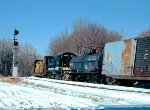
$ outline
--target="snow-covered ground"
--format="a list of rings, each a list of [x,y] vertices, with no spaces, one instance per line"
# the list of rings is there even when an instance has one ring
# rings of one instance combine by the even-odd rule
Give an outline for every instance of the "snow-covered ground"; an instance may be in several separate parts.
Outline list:
[[[103,110],[124,109],[135,109],[146,110],[150,110],[150,90],[148,89],[130,88],[128,87],[112,86],[96,84],[83,83],[79,82],[64,81],[41,78],[30,77],[28,78],[21,78],[21,81],[16,83],[11,84],[9,83],[0,82],[0,109],[48,109],[52,110],[73,109],[73,110],[80,109],[98,109]]]

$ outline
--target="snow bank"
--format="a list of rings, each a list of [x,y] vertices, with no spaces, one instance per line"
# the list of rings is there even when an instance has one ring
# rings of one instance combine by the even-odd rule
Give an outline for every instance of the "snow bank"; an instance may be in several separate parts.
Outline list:
[[[91,84],[76,82],[65,81],[46,79],[30,77],[31,78],[22,78],[23,81],[28,83],[16,83],[16,85],[2,82],[0,82],[0,108],[5,109],[53,109],[57,110],[70,109],[99,109],[103,109],[112,110],[109,108],[113,108],[118,109],[124,105],[125,109],[126,107],[135,108],[138,104],[139,108],[143,108],[144,105],[144,110],[146,110],[149,108],[150,103],[148,99],[150,98],[150,94],[148,94],[149,90],[145,90],[132,88],[119,87],[115,86],[108,86],[96,84]],[[130,92],[124,91],[121,90],[128,90],[126,89],[130,90]],[[139,92],[134,92],[136,91],[141,91]],[[146,109],[145,109],[145,105],[146,105]],[[117,89],[119,90],[114,90]],[[114,107],[111,106],[113,105]]]

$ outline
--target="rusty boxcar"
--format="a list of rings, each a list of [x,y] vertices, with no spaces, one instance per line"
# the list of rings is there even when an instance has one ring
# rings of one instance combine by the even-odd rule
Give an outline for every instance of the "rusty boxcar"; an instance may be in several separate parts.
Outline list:
[[[106,44],[104,48],[104,53],[102,71],[102,76],[103,74],[106,78],[106,83],[113,83],[117,81],[119,82],[128,83],[130,82],[130,84],[135,82],[136,81],[150,81],[150,37],[145,37],[146,38],[127,39],[129,40],[120,41],[109,43]]]

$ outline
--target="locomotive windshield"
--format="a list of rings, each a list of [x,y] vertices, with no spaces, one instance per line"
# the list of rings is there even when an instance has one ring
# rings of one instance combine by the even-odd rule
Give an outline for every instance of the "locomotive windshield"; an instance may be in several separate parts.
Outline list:
[[[49,59],[48,62],[48,67],[50,68],[54,68],[55,66],[55,62],[56,62],[54,58],[53,59]]]
[[[63,53],[65,54],[58,55],[56,58],[56,67],[69,67],[69,63],[73,56],[76,56],[74,54],[70,53]]]

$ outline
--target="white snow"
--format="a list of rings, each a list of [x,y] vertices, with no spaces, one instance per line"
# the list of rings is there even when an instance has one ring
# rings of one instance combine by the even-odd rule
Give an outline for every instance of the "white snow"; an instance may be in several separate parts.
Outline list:
[[[61,109],[97,109],[95,108],[103,109],[107,108],[113,105],[119,107],[126,106],[130,107],[135,106],[145,107],[145,106],[150,109],[149,107],[150,103],[150,90],[148,89],[131,88],[127,87],[113,86],[103,85],[97,84],[93,84],[77,82],[66,81],[41,78],[30,77],[28,78],[21,78],[25,83],[20,83],[12,84],[1,82],[0,83],[0,109],[56,109],[54,110]]]

